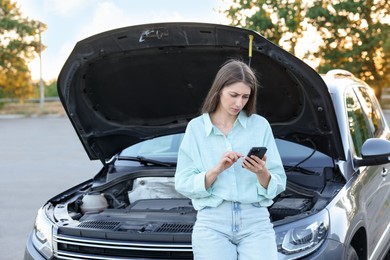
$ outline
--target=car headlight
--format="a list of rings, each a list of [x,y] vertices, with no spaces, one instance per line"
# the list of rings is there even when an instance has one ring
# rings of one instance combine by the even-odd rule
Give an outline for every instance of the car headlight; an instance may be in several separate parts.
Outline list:
[[[291,222],[289,225],[290,229],[286,230],[276,230],[276,240],[279,253],[286,255],[286,259],[294,259],[302,257],[309,254],[313,252],[322,245],[326,238],[329,225],[329,217],[327,211],[323,211],[323,212],[311,217],[297,221],[294,227],[290,226]]]
[[[44,256],[48,259],[52,257],[53,256],[52,239],[52,231],[53,225],[46,215],[43,208],[42,208],[38,210],[37,216],[35,222],[33,234],[32,238],[32,242],[36,249]]]

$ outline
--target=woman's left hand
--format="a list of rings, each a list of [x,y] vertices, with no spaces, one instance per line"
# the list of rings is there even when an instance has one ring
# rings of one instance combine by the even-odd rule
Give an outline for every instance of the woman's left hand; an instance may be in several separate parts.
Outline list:
[[[252,172],[255,173],[259,183],[265,188],[267,189],[270,181],[271,177],[270,173],[266,167],[266,155],[264,155],[263,159],[261,159],[254,155],[250,156],[252,157],[245,157],[243,161],[242,166]]]
[[[263,173],[267,173],[268,171],[266,167],[266,155],[264,155],[263,159],[261,159],[258,157],[254,155],[253,155],[249,157],[245,157],[242,163],[242,166],[257,175],[262,175]]]

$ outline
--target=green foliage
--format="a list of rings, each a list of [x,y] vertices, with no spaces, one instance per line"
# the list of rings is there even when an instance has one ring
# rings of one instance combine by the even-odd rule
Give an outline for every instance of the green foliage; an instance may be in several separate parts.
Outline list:
[[[45,98],[58,97],[57,85],[57,81],[55,80],[52,81],[48,83],[44,81],[43,80],[43,84],[44,96]],[[40,98],[40,82],[35,82],[33,85],[34,91],[33,98]]]
[[[283,0],[233,0],[232,5],[226,10],[224,12],[231,21],[231,25],[244,27],[259,32],[269,40],[279,45],[281,45],[289,51],[294,54],[296,50],[297,41],[302,37],[305,29],[304,21],[305,17],[302,15],[305,13],[306,7],[302,0],[291,1]]]
[[[0,99],[6,98],[6,93],[4,93],[4,91],[1,87],[0,90]],[[0,101],[0,107],[1,109],[1,104],[2,104]]]
[[[390,34],[389,29],[390,13],[390,3],[386,0],[318,0],[309,1],[297,0],[233,0],[231,6],[225,12],[232,21],[232,25],[240,26],[258,31],[268,39],[281,46],[296,55],[297,50],[297,44],[302,38],[308,29],[314,27],[317,33],[322,38],[322,43],[317,50],[307,50],[303,58],[319,59],[318,72],[323,73],[335,68],[347,69],[374,87],[379,97],[382,88],[390,85]]]
[[[341,68],[349,70],[363,80],[367,82],[376,89],[377,94],[380,94],[382,88],[389,85],[390,43],[389,41],[390,29],[389,21],[385,22],[385,16],[389,17],[390,3],[385,0],[380,0],[376,1],[370,0],[346,0],[342,1],[316,1],[307,14],[311,23],[315,26],[323,41],[317,54],[316,54],[321,60],[319,67],[319,72],[325,72],[334,68]]]
[[[0,0],[0,85],[1,93],[8,97],[14,97],[24,99],[32,96],[34,92],[29,69],[27,65],[30,60],[34,58],[38,54],[40,49],[39,32],[45,30],[46,26],[38,21],[33,20],[23,17],[16,3],[11,0]]]
[[[57,85],[57,81],[54,81],[50,82],[47,86],[46,84],[45,89],[44,93],[45,97],[58,97]]]

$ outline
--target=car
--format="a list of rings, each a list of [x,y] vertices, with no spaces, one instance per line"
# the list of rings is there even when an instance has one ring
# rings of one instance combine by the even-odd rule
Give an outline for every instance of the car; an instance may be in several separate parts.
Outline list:
[[[234,58],[247,62],[255,70],[261,84],[258,99],[257,112],[270,122],[287,176],[286,190],[275,198],[273,204],[268,208],[275,231],[279,259],[389,259],[390,235],[390,179],[388,175],[390,156],[390,131],[382,110],[371,88],[348,71],[335,69],[321,75],[301,60],[266,39],[256,31],[225,25],[202,23],[179,22],[136,25],[103,32],[78,42],[65,63],[58,78],[58,92],[66,113],[90,160],[100,160],[103,168],[91,178],[48,200],[38,211],[34,227],[26,241],[25,259],[192,259],[191,235],[196,216],[191,200],[178,193],[173,186],[178,149],[188,122],[199,114],[199,109],[219,68],[227,59]]]

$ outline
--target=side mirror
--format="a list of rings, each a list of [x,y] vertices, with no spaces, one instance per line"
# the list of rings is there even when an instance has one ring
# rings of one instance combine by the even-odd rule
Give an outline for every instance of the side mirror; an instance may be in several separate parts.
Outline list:
[[[362,154],[362,159],[356,159],[355,158],[354,163],[356,167],[365,166],[379,165],[386,164],[390,162],[390,141],[382,139],[376,138],[371,138],[366,140],[362,146],[361,152]]]

